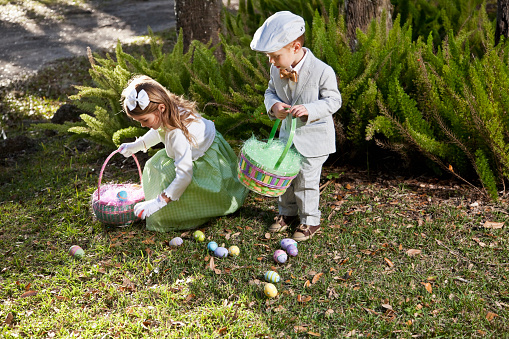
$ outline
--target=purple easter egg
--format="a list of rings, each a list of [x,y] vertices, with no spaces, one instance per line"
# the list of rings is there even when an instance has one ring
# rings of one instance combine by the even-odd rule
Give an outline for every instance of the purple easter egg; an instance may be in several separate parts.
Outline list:
[[[293,239],[289,238],[285,238],[281,240],[280,244],[283,250],[287,250],[287,247],[292,244],[295,244],[296,246],[297,242]]]
[[[228,256],[228,249],[227,249],[224,247],[217,247],[214,252],[214,254],[216,257],[223,258]]]
[[[179,246],[183,244],[183,239],[179,237],[174,237],[176,238],[171,239],[169,243],[170,246]]]
[[[293,257],[297,256],[298,253],[298,249],[296,245],[294,244],[292,244],[287,246],[286,250],[288,254],[289,255]]]
[[[274,253],[273,259],[277,262],[279,263],[283,263],[286,262],[287,258],[287,255],[285,251],[281,250],[276,250]]]

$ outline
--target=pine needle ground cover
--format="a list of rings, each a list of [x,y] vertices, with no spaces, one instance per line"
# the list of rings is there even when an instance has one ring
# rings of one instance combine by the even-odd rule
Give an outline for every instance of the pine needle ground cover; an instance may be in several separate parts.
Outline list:
[[[0,199],[0,331],[0,337],[62,338],[77,337],[211,338],[216,337],[238,338],[365,337],[459,337],[503,337],[508,333],[509,301],[508,221],[506,199],[492,204],[478,199],[464,186],[434,179],[407,179],[382,175],[371,177],[365,172],[339,168],[326,168],[322,180],[322,232],[310,241],[298,245],[299,254],[283,264],[276,264],[272,258],[280,240],[289,234],[269,235],[266,230],[276,212],[276,200],[251,193],[243,207],[233,215],[215,219],[202,228],[207,240],[196,243],[191,232],[156,233],[145,231],[143,221],[126,227],[106,227],[92,219],[90,197],[97,185],[98,172],[109,151],[98,146],[68,143],[59,137],[48,139],[41,136],[42,144],[40,152],[25,155],[2,165]],[[112,163],[104,181],[137,182],[137,171],[131,162],[120,159]],[[205,249],[210,240],[226,247],[236,244],[240,249],[240,256],[218,259]],[[264,274],[271,269],[281,276],[276,297],[269,299],[263,294]],[[80,259],[69,256],[68,251],[72,245],[80,245],[86,254]],[[184,239],[181,247],[171,247],[168,242],[178,236]]]

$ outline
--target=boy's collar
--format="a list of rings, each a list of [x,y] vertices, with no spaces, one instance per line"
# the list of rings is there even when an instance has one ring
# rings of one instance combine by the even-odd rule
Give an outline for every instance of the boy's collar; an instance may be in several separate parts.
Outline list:
[[[309,51],[306,47],[302,47],[304,54],[300,61],[299,61],[295,67],[291,67],[290,71],[294,70],[295,71],[298,73],[299,73],[301,69],[308,54],[308,50]]]

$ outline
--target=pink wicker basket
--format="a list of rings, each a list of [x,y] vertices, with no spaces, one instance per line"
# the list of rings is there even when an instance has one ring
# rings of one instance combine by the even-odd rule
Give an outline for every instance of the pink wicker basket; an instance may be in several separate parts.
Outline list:
[[[138,161],[134,154],[132,156],[137,164],[140,181],[140,185],[134,184],[108,184],[101,186],[102,176],[107,163],[118,150],[114,150],[106,159],[101,169],[98,184],[98,189],[92,194],[92,204],[93,212],[97,220],[105,224],[115,225],[119,226],[129,224],[139,219],[134,213],[134,205],[139,202],[144,200],[144,197],[141,182],[142,172]],[[124,197],[116,199],[110,197],[119,195],[123,191],[132,193],[126,198]]]

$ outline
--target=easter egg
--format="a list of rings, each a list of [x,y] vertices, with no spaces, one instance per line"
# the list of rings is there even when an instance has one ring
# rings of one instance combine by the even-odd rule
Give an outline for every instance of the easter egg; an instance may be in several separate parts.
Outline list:
[[[214,241],[210,241],[212,242],[209,242],[207,246],[208,250],[213,252],[218,248],[218,244]]]
[[[223,258],[228,256],[228,250],[226,248],[222,247],[217,247],[214,252],[214,254],[216,257]]]
[[[278,293],[277,288],[271,283],[267,283],[264,288],[264,292],[266,296],[271,298],[275,297]]]
[[[280,241],[281,248],[286,251],[288,246],[293,244],[297,245],[297,243],[294,239],[288,238],[285,238]]]
[[[128,199],[128,195],[126,191],[122,190],[117,193],[117,198],[121,201],[126,201]]]
[[[69,254],[74,257],[81,258],[83,255],[84,257],[84,251],[81,247],[77,245],[72,245],[69,250]]]
[[[179,246],[183,244],[183,239],[179,237],[174,237],[176,238],[171,239],[169,243],[170,246]]]
[[[297,246],[292,244],[287,246],[286,250],[288,254],[289,255],[294,257],[297,256],[298,252],[298,250]]]
[[[274,271],[267,271],[264,276],[265,280],[268,282],[273,283],[277,283],[280,281],[280,277],[278,273]]]
[[[228,250],[229,254],[233,256],[238,256],[240,254],[240,250],[239,247],[235,246],[230,246]]]
[[[276,262],[281,263],[282,263],[286,262],[287,258],[287,255],[285,251],[281,250],[276,250],[274,253],[273,258]]]
[[[193,235],[195,240],[201,242],[203,242],[205,240],[205,236],[203,232],[198,230],[196,231],[195,231]]]

